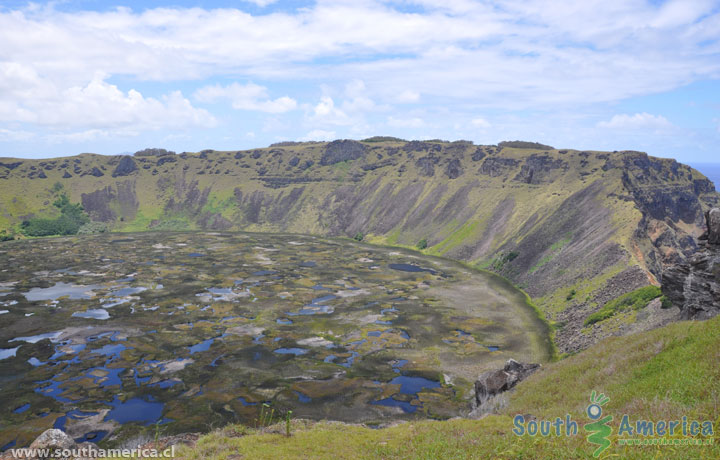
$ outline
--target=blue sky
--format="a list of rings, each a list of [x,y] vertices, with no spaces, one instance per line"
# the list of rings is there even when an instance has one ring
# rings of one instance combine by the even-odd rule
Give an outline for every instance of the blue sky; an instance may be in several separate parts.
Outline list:
[[[516,0],[378,0],[112,1],[83,0],[28,3],[12,0],[0,3],[0,156],[40,158],[90,152],[114,154],[155,146],[182,151],[253,148],[284,140],[322,140],[389,135],[410,139],[465,139],[488,144],[517,139],[537,141],[563,148],[610,150],[634,149],[687,162],[720,162],[720,0],[587,0],[573,4],[562,1]]]

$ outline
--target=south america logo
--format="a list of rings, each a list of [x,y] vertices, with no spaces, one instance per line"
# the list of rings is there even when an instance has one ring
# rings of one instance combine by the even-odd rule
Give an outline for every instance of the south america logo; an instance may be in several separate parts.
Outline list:
[[[594,389],[591,394],[590,401],[586,411],[588,416],[593,422],[584,425],[584,429],[590,433],[587,438],[588,442],[599,446],[592,455],[596,458],[612,444],[608,438],[612,432],[612,428],[608,424],[612,421],[613,417],[609,415],[601,419],[602,415],[602,406],[611,400],[603,394],[597,395]]]

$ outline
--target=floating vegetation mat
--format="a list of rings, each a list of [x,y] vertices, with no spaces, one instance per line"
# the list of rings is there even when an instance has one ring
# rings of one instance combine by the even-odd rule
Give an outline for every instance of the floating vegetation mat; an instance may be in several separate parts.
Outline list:
[[[17,241],[0,244],[0,411],[0,445],[26,445],[46,428],[60,427],[79,440],[115,442],[162,427],[163,433],[202,431],[231,422],[255,425],[262,410],[293,411],[293,417],[329,419],[376,424],[395,419],[453,417],[468,410],[475,376],[489,367],[500,366],[508,358],[536,362],[548,359],[548,333],[525,302],[525,295],[501,279],[443,259],[421,256],[415,252],[370,246],[352,241],[293,235],[226,233],[144,233]]]

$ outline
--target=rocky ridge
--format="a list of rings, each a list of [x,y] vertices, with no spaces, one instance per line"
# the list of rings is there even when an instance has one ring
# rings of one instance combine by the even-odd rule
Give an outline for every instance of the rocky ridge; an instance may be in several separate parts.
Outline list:
[[[16,232],[23,219],[53,214],[54,186],[60,184],[73,202],[80,202],[93,219],[119,231],[190,230],[285,232],[352,237],[361,234],[369,242],[413,247],[421,240],[427,240],[427,253],[449,257],[499,273],[526,291],[546,318],[557,325],[556,342],[561,352],[574,352],[618,331],[597,326],[581,334],[584,319],[613,298],[648,284],[659,284],[666,267],[687,261],[697,250],[696,238],[704,231],[704,211],[720,203],[712,183],[697,171],[674,160],[657,158],[635,151],[605,152],[555,149],[547,145],[515,141],[494,146],[476,145],[467,141],[407,141],[391,138],[372,138],[365,141],[341,140],[330,142],[285,143],[246,151],[175,152],[149,148],[130,156],[105,156],[90,154],[43,160],[0,159],[0,229]]]

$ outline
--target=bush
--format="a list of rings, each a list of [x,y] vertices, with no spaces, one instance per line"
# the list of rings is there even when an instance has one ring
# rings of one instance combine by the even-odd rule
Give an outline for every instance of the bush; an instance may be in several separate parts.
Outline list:
[[[360,232],[357,232],[353,238],[354,240],[358,241],[362,241],[364,239],[364,235]]]
[[[426,239],[424,238],[423,238],[416,244],[417,249],[422,250],[426,249],[428,247],[428,243]]]
[[[603,308],[587,317],[584,323],[585,327],[609,318],[622,311],[631,310],[639,310],[645,307],[653,300],[663,295],[659,287],[650,285],[625,294],[605,304]]]
[[[661,308],[666,309],[673,307],[673,303],[668,297],[664,296],[662,296],[661,301]]]
[[[566,300],[569,301],[573,299],[577,293],[575,289],[572,289],[568,295],[567,294]]]
[[[386,136],[373,136],[373,137],[362,139],[361,142],[366,142],[370,143],[375,142],[407,142],[403,139],[397,138],[398,137]]]
[[[106,223],[100,222],[95,222],[91,221],[83,225],[78,229],[77,234],[89,234],[104,233],[108,231],[109,229]]]
[[[33,218],[22,222],[21,227],[22,231],[25,235],[39,237],[43,236],[62,235],[70,235],[77,234],[79,230],[83,225],[87,224],[90,220],[80,204],[72,204],[67,196],[63,193],[53,204],[56,208],[60,209],[61,215],[55,219],[45,218]]]

